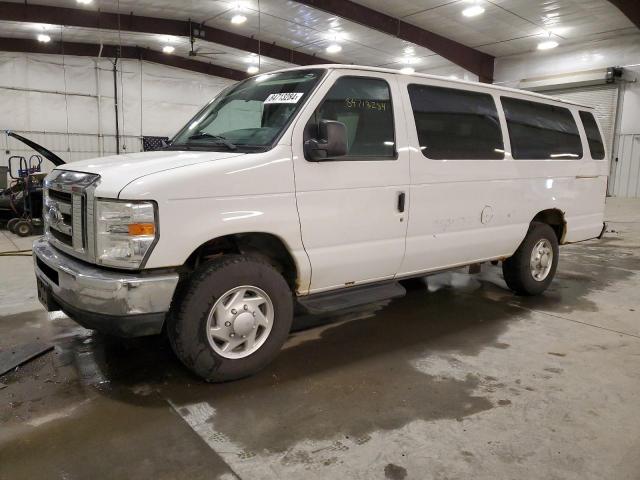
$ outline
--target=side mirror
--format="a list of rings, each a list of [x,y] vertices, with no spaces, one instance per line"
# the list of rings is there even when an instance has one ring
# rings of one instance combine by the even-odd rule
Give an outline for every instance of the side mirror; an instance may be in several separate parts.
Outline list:
[[[305,157],[311,161],[321,161],[330,159],[336,157],[347,155],[347,133],[346,126],[341,122],[330,120],[321,120],[319,126],[319,135],[320,139],[309,139],[304,144],[304,149]]]

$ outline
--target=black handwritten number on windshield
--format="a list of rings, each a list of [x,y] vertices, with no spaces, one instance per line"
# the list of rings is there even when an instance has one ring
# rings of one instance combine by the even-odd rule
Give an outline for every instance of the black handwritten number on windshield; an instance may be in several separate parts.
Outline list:
[[[358,99],[346,97],[345,104],[346,108],[355,109],[373,110],[380,111],[386,111],[386,102],[363,99]]]

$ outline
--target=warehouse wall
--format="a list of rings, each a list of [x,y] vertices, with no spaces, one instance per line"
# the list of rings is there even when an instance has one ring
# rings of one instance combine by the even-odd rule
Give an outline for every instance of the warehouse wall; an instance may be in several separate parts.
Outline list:
[[[67,161],[71,161],[115,153],[115,127],[113,67],[108,59],[0,52],[0,131],[13,130],[43,144]],[[232,81],[146,62],[123,60],[118,66],[117,75],[121,144],[126,152],[141,151],[141,136],[172,136],[195,112]],[[6,165],[9,155],[32,154],[24,145],[2,133],[0,137],[0,165]]]
[[[629,197],[640,197],[640,34],[631,34],[614,39],[567,47],[560,47],[555,50],[497,58],[495,66],[495,82],[507,86],[517,86],[522,80],[615,66],[623,66],[626,72],[625,80],[619,83],[618,110],[613,144],[610,192],[618,196]]]

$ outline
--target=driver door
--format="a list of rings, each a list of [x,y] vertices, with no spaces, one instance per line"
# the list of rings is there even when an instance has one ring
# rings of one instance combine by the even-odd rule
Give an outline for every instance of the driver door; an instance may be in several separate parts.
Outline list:
[[[293,130],[292,145],[294,163],[296,194],[303,244],[311,262],[312,272],[309,288],[310,293],[394,278],[404,257],[408,208],[409,168],[406,134],[405,121],[395,75],[353,70],[337,70],[330,73],[298,119]],[[347,132],[347,155],[320,161],[312,161],[305,157],[304,142],[318,133],[319,120],[334,120],[345,124]]]

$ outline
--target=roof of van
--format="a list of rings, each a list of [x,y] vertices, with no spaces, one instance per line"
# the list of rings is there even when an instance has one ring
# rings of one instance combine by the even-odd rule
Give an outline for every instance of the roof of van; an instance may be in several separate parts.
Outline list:
[[[593,107],[557,97],[542,94],[535,92],[502,86],[478,82],[470,81],[435,75],[419,73],[406,74],[394,69],[368,66],[343,64],[316,64],[289,68],[268,72],[272,73],[295,70],[304,70],[316,68],[331,69],[342,69],[359,70],[386,73],[421,78],[433,79],[457,84],[478,86],[495,90],[516,93],[529,96],[536,98],[569,104],[592,110]]]

